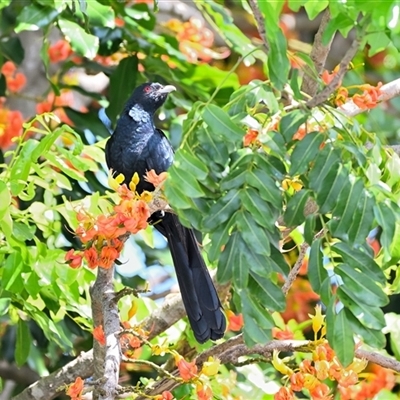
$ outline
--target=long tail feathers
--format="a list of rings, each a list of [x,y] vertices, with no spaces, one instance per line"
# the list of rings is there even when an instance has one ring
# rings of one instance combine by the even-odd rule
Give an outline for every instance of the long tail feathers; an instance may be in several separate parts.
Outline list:
[[[193,230],[182,226],[175,214],[167,213],[159,222],[154,225],[167,239],[174,263],[184,305],[193,331],[196,338],[199,343],[204,343],[209,339],[216,340],[223,337],[226,327],[226,320],[221,308],[222,307],[215,288],[200,252]]]

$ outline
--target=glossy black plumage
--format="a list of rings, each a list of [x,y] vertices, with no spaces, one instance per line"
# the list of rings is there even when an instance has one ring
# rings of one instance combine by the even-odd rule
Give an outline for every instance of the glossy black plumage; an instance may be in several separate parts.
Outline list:
[[[164,103],[169,92],[176,88],[169,86],[163,86],[157,83],[147,83],[137,87],[126,105],[117,123],[116,129],[106,145],[106,159],[108,167],[118,173],[122,173],[125,177],[125,182],[129,182],[136,171],[139,175],[140,181],[136,189],[140,193],[144,190],[152,191],[155,187],[142,179],[148,170],[154,169],[158,175],[167,170],[173,162],[173,150],[168,140],[162,132],[154,126],[154,113]],[[174,263],[183,301],[192,329],[197,340],[202,343],[209,339],[216,340],[223,337],[226,326],[226,322],[218,296],[198,247],[194,232],[181,224],[175,214],[167,213],[153,226],[167,238]]]

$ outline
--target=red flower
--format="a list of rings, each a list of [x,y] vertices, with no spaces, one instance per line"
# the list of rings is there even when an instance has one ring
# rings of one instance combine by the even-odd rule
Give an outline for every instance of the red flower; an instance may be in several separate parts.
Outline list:
[[[23,129],[22,125],[24,121],[23,117],[20,111],[12,111],[5,108],[1,108],[1,103],[0,105],[0,148],[4,150],[11,146],[13,142],[12,139],[22,135]]]
[[[51,62],[55,63],[58,62],[66,60],[72,53],[72,50],[70,44],[65,40],[61,39],[54,44],[49,47],[48,52],[49,57]]]
[[[236,331],[240,331],[242,328],[244,324],[243,319],[243,315],[241,314],[235,315],[231,310],[227,310],[226,313],[226,315],[228,319],[228,326],[227,330]]]
[[[176,360],[176,365],[179,371],[179,373],[182,379],[186,381],[189,381],[195,377],[196,377],[198,370],[195,361],[189,362],[188,362],[182,357],[177,355]]]
[[[66,262],[68,263],[71,268],[78,268],[81,266],[82,262],[82,255],[75,253],[74,249],[71,249],[66,253],[65,258]]]
[[[99,342],[100,345],[105,346],[106,344],[106,339],[102,325],[99,325],[93,329],[93,336],[95,340]]]
[[[74,383],[68,386],[68,388],[66,392],[66,395],[70,396],[72,400],[78,400],[82,399],[82,394],[84,383],[84,382],[81,377],[77,377]]]
[[[294,400],[295,398],[293,393],[289,388],[285,387],[281,387],[279,391],[274,395],[274,400]]]
[[[99,259],[98,254],[95,248],[91,247],[88,249],[84,250],[84,257],[86,260],[89,268],[92,269],[96,268],[99,264]]]
[[[109,246],[105,246],[101,249],[100,258],[98,262],[98,266],[107,269],[111,268],[113,266],[114,262],[118,257],[119,256],[119,252],[114,248]]]
[[[259,134],[258,130],[250,129],[248,129],[243,139],[243,146],[246,147],[256,143],[257,142],[258,134]]]

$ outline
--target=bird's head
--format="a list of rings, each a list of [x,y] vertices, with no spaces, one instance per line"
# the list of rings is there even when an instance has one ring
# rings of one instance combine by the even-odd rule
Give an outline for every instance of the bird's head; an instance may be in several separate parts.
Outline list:
[[[131,106],[135,104],[140,105],[146,112],[154,113],[158,108],[162,106],[166,99],[169,93],[177,89],[171,85],[166,85],[164,86],[159,83],[153,83],[149,82],[141,85],[136,88],[133,93],[128,105]]]

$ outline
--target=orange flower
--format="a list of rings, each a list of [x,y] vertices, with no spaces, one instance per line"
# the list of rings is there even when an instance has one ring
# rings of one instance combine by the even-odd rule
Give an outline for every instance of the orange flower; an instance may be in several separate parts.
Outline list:
[[[334,101],[335,105],[339,107],[346,103],[348,100],[348,90],[344,87],[340,87],[337,92]]]
[[[167,172],[163,172],[158,175],[155,171],[154,169],[151,170],[146,172],[145,179],[147,182],[151,183],[156,187],[160,186],[163,184],[167,177]]]
[[[126,233],[126,229],[123,225],[120,216],[116,215],[110,216],[101,215],[97,218],[96,225],[98,230],[97,234],[103,236],[108,239],[114,239]]]
[[[318,383],[314,388],[310,389],[310,396],[311,394],[313,400],[328,400],[332,399],[333,395],[329,395],[330,389],[327,385],[323,383]]]
[[[107,269],[111,268],[113,266],[114,262],[118,257],[119,256],[119,252],[114,248],[109,246],[104,246],[101,250],[100,257],[98,262],[98,266]]]
[[[380,81],[376,87],[366,84],[359,87],[364,90],[363,94],[355,94],[352,98],[353,102],[361,109],[371,109],[377,106],[378,100],[381,94],[380,87],[383,85]]]
[[[189,362],[188,362],[182,357],[178,355],[175,358],[176,365],[178,369],[180,375],[183,380],[188,381],[196,377],[198,370],[195,361]]]
[[[169,391],[164,391],[161,395],[160,400],[173,400],[174,398],[171,392]]]
[[[82,255],[75,253],[74,249],[71,249],[66,253],[65,258],[66,262],[68,263],[71,268],[78,268],[81,266],[82,262]]]
[[[244,325],[243,316],[241,313],[236,315],[230,310],[226,310],[226,315],[228,319],[228,326],[227,330],[236,331],[240,331]]]
[[[20,72],[16,72],[17,68],[15,64],[11,61],[6,61],[1,68],[1,72],[5,77],[8,90],[12,92],[17,92],[21,90],[23,86],[25,86],[26,82],[26,78],[24,74]]]
[[[293,393],[290,388],[285,387],[281,387],[278,392],[274,395],[274,400],[295,400],[295,398]]]
[[[316,373],[315,367],[312,365],[312,361],[307,359],[305,360],[304,360],[300,363],[299,368],[301,372],[306,373],[311,375],[315,375]]]
[[[296,372],[290,376],[290,380],[291,388],[293,391],[301,391],[304,387],[305,379],[304,374],[300,372]]]
[[[256,144],[257,142],[258,134],[259,134],[258,130],[250,129],[248,129],[243,139],[243,146],[246,147],[251,146],[249,145]]]
[[[213,393],[210,387],[206,387],[202,385],[198,385],[197,389],[196,391],[198,400],[209,400],[213,398]]]
[[[92,269],[96,268],[99,264],[99,259],[98,254],[95,248],[91,247],[88,249],[84,250],[84,257],[86,260],[89,268]]]
[[[72,50],[70,45],[66,40],[62,39],[49,47],[48,52],[49,57],[51,62],[55,63],[58,62],[66,60],[72,53]]]
[[[339,70],[339,65],[337,65],[334,69],[332,73],[330,73],[326,70],[323,71],[321,78],[326,85],[329,85],[336,75]],[[341,84],[341,82],[340,82],[338,86],[342,85]]]
[[[12,111],[5,108],[0,108],[0,148],[4,150],[11,146],[13,138],[17,137],[22,135],[23,129],[22,125],[24,121],[23,117],[20,111]]]
[[[102,325],[99,325],[93,329],[93,336],[94,338],[100,345],[105,346],[106,344],[106,339]]]
[[[84,382],[81,377],[77,377],[74,383],[68,386],[68,388],[66,392],[66,395],[70,396],[72,400],[78,400],[82,399],[82,394],[84,383]]]
[[[285,330],[275,327],[272,330],[272,334],[275,339],[284,340],[290,340],[294,339],[294,334],[287,325],[286,327],[285,325]]]
[[[13,76],[16,71],[17,68],[15,64],[11,61],[6,61],[2,66],[0,71],[5,77],[9,77]]]
[[[301,124],[296,133],[294,134],[292,139],[295,140],[301,140],[306,136],[307,132],[306,124]]]

